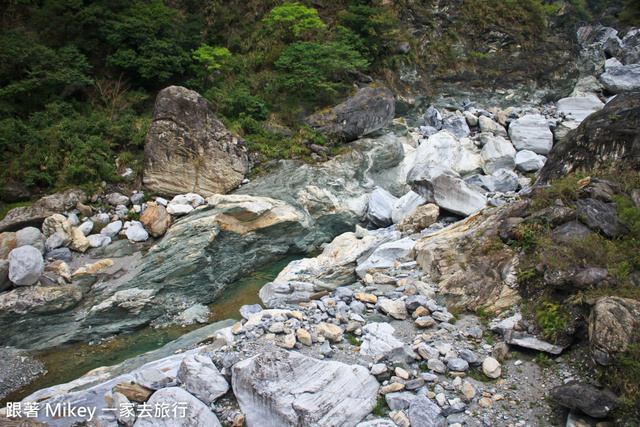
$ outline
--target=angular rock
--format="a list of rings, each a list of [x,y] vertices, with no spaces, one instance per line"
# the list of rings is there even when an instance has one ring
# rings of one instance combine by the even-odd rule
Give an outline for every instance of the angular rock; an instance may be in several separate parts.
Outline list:
[[[77,228],[73,227],[72,230],[72,240],[69,245],[69,249],[79,252],[84,253],[91,245],[89,241],[85,236],[82,231]]]
[[[195,92],[179,86],[170,86],[158,94],[145,144],[145,156],[143,176],[144,185],[152,191],[164,195],[172,196],[196,191],[205,196],[226,193],[239,185],[249,169],[249,163],[246,142],[229,132],[214,114],[210,102]]]
[[[444,419],[441,413],[441,409],[433,402],[424,395],[418,395],[411,401],[408,413],[408,416],[412,427],[430,427],[437,426]]]
[[[479,125],[482,133],[487,132],[493,133],[496,136],[507,137],[507,132],[503,126],[497,123],[487,116],[481,115],[478,119]]]
[[[42,231],[45,236],[49,237],[54,234],[58,234],[59,237],[62,238],[63,244],[64,246],[68,246],[73,239],[72,232],[73,225],[63,215],[59,214],[55,214],[43,220],[42,227]]]
[[[370,323],[362,327],[363,334],[361,338],[362,340],[362,344],[360,348],[360,353],[373,356],[378,354],[390,352],[396,349],[404,347],[403,343],[393,336],[395,329],[389,323]]]
[[[468,216],[486,206],[486,197],[475,191],[461,179],[459,175],[450,170],[431,165],[416,165],[409,172],[407,176],[407,182],[415,192],[423,197],[429,202],[433,203],[442,208],[463,216]]]
[[[392,222],[395,224],[401,222],[407,215],[411,213],[417,208],[422,205],[426,203],[425,199],[413,191],[410,191],[398,199],[393,208],[392,213]]]
[[[468,370],[469,368],[469,363],[463,359],[461,358],[453,358],[447,362],[447,366],[449,370],[456,372],[464,372]]]
[[[447,119],[443,122],[442,129],[449,132],[454,135],[458,139],[465,138],[469,136],[470,130],[466,120],[464,116],[454,116],[454,117]]]
[[[377,227],[382,228],[386,227],[392,224],[392,215],[393,209],[398,200],[398,199],[385,190],[379,187],[377,187],[371,194],[368,202],[367,215],[368,220]]]
[[[131,225],[127,229],[125,233],[126,237],[132,242],[139,242],[146,241],[149,237],[149,235],[141,223],[137,221],[133,221]]]
[[[429,137],[427,141],[422,141],[414,155],[413,165],[420,164],[434,164],[452,170],[464,176],[482,171],[482,160],[476,148],[469,139],[458,140],[454,135],[447,131],[442,131]]]
[[[578,128],[581,122],[571,121],[563,121],[557,125],[553,131],[555,141],[560,141],[565,137],[572,131]]]
[[[509,125],[509,135],[514,147],[518,150],[529,150],[542,155],[549,153],[553,144],[553,135],[546,120],[543,116],[530,114],[522,117],[516,120]]]
[[[100,234],[101,234],[108,237],[113,238],[120,232],[123,226],[123,225],[122,221],[115,221],[111,223],[110,223],[105,227],[101,230]]]
[[[557,387],[551,390],[550,394],[556,402],[565,407],[574,410],[579,410],[592,417],[597,418],[606,418],[615,407],[618,398],[612,393],[608,391],[598,389],[590,384],[576,381],[572,381],[568,383]]]
[[[615,237],[618,231],[617,220],[618,215],[615,205],[607,204],[599,200],[591,198],[577,200],[575,203],[578,212],[584,220],[585,224],[591,229],[595,231],[602,231],[606,236],[611,238]]]
[[[506,193],[512,191],[516,191],[518,187],[519,183],[517,174],[510,170],[504,169],[497,169],[491,176],[492,181],[496,192]]]
[[[146,402],[153,393],[153,390],[144,387],[138,384],[131,382],[119,382],[112,389],[113,393],[122,393],[128,400],[133,401],[140,403]]]
[[[524,172],[534,172],[542,168],[546,161],[545,157],[537,154],[532,151],[528,150],[520,150],[515,156],[515,166],[517,170]]]
[[[417,207],[414,211],[407,215],[405,217],[398,225],[397,229],[404,233],[415,233],[423,230],[436,222],[440,212],[438,206],[431,203]]]
[[[130,401],[121,393],[116,392],[112,394],[111,398],[113,402],[112,408],[116,409],[115,415],[117,420],[119,424],[129,427],[133,426],[135,419],[135,411],[129,411],[128,409],[133,407]]]
[[[32,246],[22,246],[11,251],[8,256],[9,268],[8,277],[11,282],[18,286],[29,286],[33,285],[37,282],[44,271],[44,261],[42,255],[38,249]]]
[[[140,217],[140,221],[149,234],[154,237],[160,237],[164,235],[171,224],[172,219],[170,214],[169,214],[164,206],[156,204],[155,202],[148,202],[147,207],[141,215]]]
[[[9,270],[9,261],[0,259],[0,292],[4,292],[5,290],[10,289],[12,285],[10,280],[8,276]]]
[[[343,331],[339,326],[324,322],[322,322],[316,325],[316,330],[318,334],[324,337],[332,342],[340,342],[343,338]]]
[[[632,64],[628,65],[625,65],[607,68],[606,72],[600,76],[600,81],[610,93],[617,94],[628,91],[633,91],[640,88],[640,64]]]
[[[177,378],[187,391],[207,405],[211,404],[228,391],[229,385],[212,362],[210,358],[202,355],[188,355],[183,360],[178,371]]]
[[[509,344],[531,349],[556,355],[559,355],[565,349],[562,346],[554,345],[538,339],[533,335],[525,332],[508,331],[504,336],[507,343]]]
[[[170,410],[162,416],[158,417],[143,417],[139,416],[133,427],[156,427],[160,425],[167,427],[179,427],[202,426],[220,427],[221,425],[216,416],[205,404],[189,393],[181,388],[177,387],[168,387],[157,391],[149,399],[148,404],[153,408],[157,405],[169,405]],[[176,408],[175,412],[170,408]]]
[[[438,131],[442,129],[442,116],[440,112],[435,108],[433,106],[429,106],[425,113],[423,117],[425,122],[425,125],[434,128]]]
[[[131,204],[129,197],[123,195],[117,192],[107,194],[105,198],[108,203],[114,207],[119,205],[130,206]]]
[[[572,116],[577,122],[581,122],[589,115],[600,110],[604,107],[604,103],[595,95],[589,95],[591,96],[579,97],[571,97],[560,99],[558,102],[558,113]]]
[[[395,100],[391,91],[386,88],[378,88],[364,87],[346,101],[334,107],[327,113],[320,112],[305,119],[308,125],[322,133],[333,136],[348,142],[381,129],[390,123],[395,115]]]
[[[86,221],[85,221],[77,227],[83,234],[85,236],[91,235],[90,234],[94,227],[94,223],[92,221],[88,220]]]
[[[235,364],[232,369],[233,389],[242,411],[246,416],[247,427],[278,427],[288,425],[329,426],[356,426],[375,406],[379,383],[365,367],[354,365],[348,365],[338,362],[326,362],[307,357],[298,353],[277,350],[269,353],[263,353]]]
[[[355,271],[360,278],[365,277],[368,271],[372,270],[382,270],[393,266],[397,258],[409,256],[416,242],[407,237],[402,239],[383,244],[377,248],[367,257],[361,257],[358,261],[358,265]]]
[[[379,298],[376,307],[387,315],[399,320],[403,320],[406,319],[408,314],[404,301],[400,300],[392,300],[384,298]]]
[[[99,247],[107,246],[111,242],[112,238],[108,236],[103,234],[95,234],[87,236],[87,240],[89,241],[90,246],[94,248]]]
[[[491,138],[484,146],[481,152],[481,156],[483,161],[483,169],[486,174],[491,174],[500,169],[504,169],[513,170],[516,164],[516,151],[511,142],[501,137],[494,138]]]
[[[463,113],[468,125],[471,127],[474,127],[478,125],[479,121],[478,122],[478,117],[469,111],[464,111],[464,113]]]

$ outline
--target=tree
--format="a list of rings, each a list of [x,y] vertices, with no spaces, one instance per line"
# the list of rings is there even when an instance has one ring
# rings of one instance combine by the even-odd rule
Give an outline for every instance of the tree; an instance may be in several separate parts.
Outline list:
[[[286,3],[281,6],[275,7],[263,21],[273,29],[278,29],[284,33],[285,39],[291,40],[301,37],[306,32],[313,29],[318,29],[323,27],[323,22],[317,17],[317,10],[308,8],[296,2],[294,3]]]
[[[297,42],[288,46],[275,63],[276,67],[283,69],[284,73],[277,79],[277,87],[306,96],[313,97],[334,93],[341,83],[336,82],[348,72],[366,68],[368,63],[358,52],[346,45],[334,42],[326,44],[321,44],[310,42]]]
[[[231,54],[227,48],[221,47],[212,47],[206,44],[202,44],[198,49],[192,52],[192,58],[200,64],[194,67],[196,71],[199,75],[205,75],[217,70],[221,70],[231,56]]]

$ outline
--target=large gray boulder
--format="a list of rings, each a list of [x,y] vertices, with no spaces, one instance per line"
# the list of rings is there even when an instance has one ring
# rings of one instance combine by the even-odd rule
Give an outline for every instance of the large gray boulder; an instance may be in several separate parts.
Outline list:
[[[28,245],[37,248],[43,255],[45,251],[45,244],[46,238],[42,232],[38,228],[32,227],[27,227],[16,232],[17,247],[25,246]]]
[[[246,142],[227,130],[221,121],[215,116],[210,102],[195,92],[179,86],[171,86],[158,93],[149,130],[146,137],[143,182],[148,189],[159,194],[169,196],[193,192],[208,196],[219,193],[225,194],[239,185],[250,168],[248,157]]]
[[[44,271],[44,261],[41,252],[36,248],[32,246],[23,246],[12,250],[9,254],[8,260],[9,264],[9,271],[8,276],[12,283],[19,286],[29,286],[33,285],[37,282]]]
[[[66,212],[73,209],[78,202],[86,202],[87,197],[83,191],[79,190],[68,190],[63,193],[57,193],[40,199],[30,206],[24,206],[11,209],[0,223],[0,232],[9,231],[14,231],[29,226],[39,227],[46,218],[58,213]]]
[[[158,405],[168,405],[169,409],[163,416],[157,417],[143,417],[139,416],[133,427],[155,427],[159,426],[168,427],[191,427],[195,426],[220,427],[221,425],[216,416],[205,404],[189,393],[181,388],[177,387],[167,387],[155,392],[147,402],[153,409]]]
[[[558,112],[566,115],[570,115],[575,118],[576,121],[580,122],[593,113],[600,110],[604,107],[604,103],[595,95],[588,95],[590,96],[578,97],[569,97],[558,100]]]
[[[547,154],[551,150],[553,142],[553,135],[549,128],[547,121],[542,115],[534,114],[530,114],[522,117],[516,120],[509,125],[509,135],[514,147],[518,150],[529,150],[539,154]]]
[[[416,165],[409,172],[407,176],[407,183],[411,186],[412,190],[423,197],[429,202],[433,203],[442,208],[454,213],[464,216],[468,216],[477,211],[485,207],[487,203],[485,196],[476,191],[461,179],[459,175],[453,171],[434,165]]]
[[[629,65],[626,65],[614,67],[609,67],[600,77],[600,81],[609,92],[616,94],[627,91],[636,90],[640,88],[640,64],[633,64]]]
[[[183,360],[178,371],[177,378],[187,391],[206,404],[209,405],[214,402],[228,391],[229,385],[212,362],[210,358],[202,355],[188,355]]]
[[[397,200],[397,201],[393,208],[392,215],[392,219],[393,223],[398,223],[403,220],[403,218],[412,212],[417,208],[422,205],[426,203],[426,201],[423,197],[412,191],[409,192]]]
[[[516,151],[511,142],[501,137],[490,138],[481,151],[481,155],[483,162],[483,169],[486,174],[492,174],[499,169],[506,169],[513,170],[515,166]]]
[[[492,181],[496,192],[504,193],[517,190],[519,184],[518,179],[518,175],[512,171],[507,169],[497,169],[491,176]]]
[[[615,297],[603,297],[598,300],[590,315],[589,324],[589,340],[596,362],[603,365],[608,365],[617,354],[626,352],[629,346],[634,343],[634,334],[640,331],[640,302],[634,299]]]
[[[334,107],[327,112],[321,112],[311,116],[306,119],[307,124],[320,132],[348,142],[382,129],[390,123],[395,115],[395,100],[392,92],[386,88],[380,88],[364,87],[344,102]]]
[[[406,238],[386,243],[379,246],[370,256],[359,259],[356,272],[360,278],[365,277],[368,271],[382,270],[393,267],[397,258],[405,257],[410,254],[416,242],[407,236]]]
[[[263,353],[235,364],[232,369],[232,380],[233,390],[242,411],[246,416],[247,427],[276,427],[293,426],[342,427],[355,426],[375,407],[379,383],[366,367],[335,362],[325,362],[293,352],[278,350],[273,352]]]
[[[425,164],[432,163],[440,166],[449,168],[463,176],[482,171],[482,160],[475,146],[468,139],[460,141],[451,133],[443,130],[434,135],[430,136],[426,141],[422,140],[414,156],[413,164]]]
[[[367,218],[374,226],[381,228],[387,227],[393,223],[392,216],[393,209],[399,198],[397,198],[382,188],[378,187],[371,193],[368,203]]]

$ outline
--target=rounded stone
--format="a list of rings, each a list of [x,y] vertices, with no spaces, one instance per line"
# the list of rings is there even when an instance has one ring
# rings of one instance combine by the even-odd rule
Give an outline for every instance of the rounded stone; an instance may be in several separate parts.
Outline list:
[[[27,245],[12,250],[9,254],[8,260],[9,262],[9,278],[14,285],[23,286],[30,286],[36,283],[44,271],[44,262],[43,257],[39,250],[32,246]]]

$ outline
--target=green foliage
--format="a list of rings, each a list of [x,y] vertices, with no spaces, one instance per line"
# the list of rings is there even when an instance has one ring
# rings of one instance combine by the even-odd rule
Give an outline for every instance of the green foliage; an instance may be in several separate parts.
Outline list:
[[[346,10],[338,13],[339,24],[342,28],[338,27],[338,38],[358,51],[363,57],[372,62],[390,53],[394,46],[398,32],[398,19],[390,9],[382,7],[371,7],[364,5],[352,5]]]
[[[481,323],[485,326],[487,326],[490,321],[494,318],[494,314],[484,309],[484,307],[477,307],[475,311],[475,313],[479,318],[480,316]]]
[[[114,51],[106,57],[106,64],[136,73],[143,80],[164,82],[175,76],[184,74],[186,67],[192,61],[181,43],[182,39],[177,29],[181,25],[183,20],[176,10],[168,7],[160,0],[150,0],[145,2],[129,1],[129,6],[114,19],[107,21],[103,29],[106,40]]]
[[[227,118],[236,119],[242,115],[250,117],[257,121],[263,121],[269,118],[270,111],[265,101],[259,96],[252,95],[249,86],[245,83],[238,82],[225,90],[219,89],[214,89],[207,92],[207,96],[217,107],[220,112]]]
[[[2,221],[8,212],[13,209],[19,207],[29,206],[33,204],[35,202],[18,202],[5,205],[0,210],[0,221]]]
[[[640,209],[637,208],[631,199],[620,195],[614,195],[612,198],[614,202],[618,205],[618,221],[627,229],[627,233],[631,238],[640,239]]]
[[[549,367],[552,363],[547,354],[543,353],[544,352],[540,352],[535,356],[534,360],[541,368],[545,368]]]
[[[217,70],[221,70],[226,63],[231,54],[227,48],[221,47],[212,47],[206,44],[202,44],[198,49],[192,52],[192,58],[200,64],[195,67],[198,74],[208,74]]]
[[[368,64],[359,53],[348,46],[334,42],[325,44],[310,42],[297,42],[288,46],[274,64],[284,72],[276,79],[276,87],[284,91],[314,98],[335,95],[337,89],[343,85],[338,81],[345,76],[347,72],[365,69]]]
[[[273,8],[267,17],[263,20],[272,30],[276,30],[276,35],[279,33],[283,34],[287,40],[291,40],[295,37],[299,39],[303,34],[323,27],[323,23],[319,18],[316,9],[308,8],[296,2],[294,3],[285,3],[281,6]]]
[[[535,319],[542,330],[545,338],[555,342],[562,331],[566,328],[568,321],[568,313],[561,306],[550,301],[543,301],[537,305]]]
[[[56,51],[38,43],[22,30],[12,30],[0,36],[0,116],[13,113],[25,114],[43,107],[45,103],[60,94],[63,88],[69,84],[74,83],[87,86],[92,84],[92,80],[88,75],[91,68],[85,56],[74,46],[68,46],[61,48]]]
[[[353,333],[347,333],[345,336],[346,339],[352,346],[357,347],[361,346],[362,345],[362,341],[357,338]]]
[[[383,417],[390,411],[390,409],[386,402],[386,400],[384,396],[379,396],[377,397],[376,406],[373,408],[372,413],[374,416]]]

